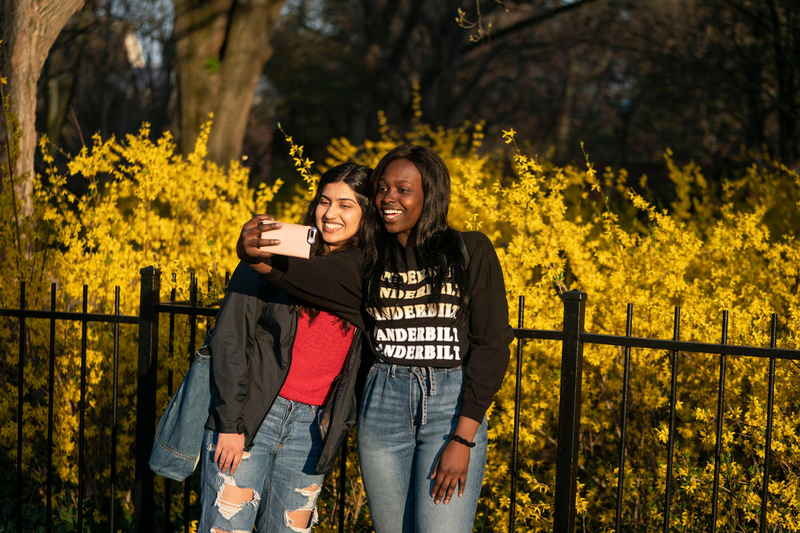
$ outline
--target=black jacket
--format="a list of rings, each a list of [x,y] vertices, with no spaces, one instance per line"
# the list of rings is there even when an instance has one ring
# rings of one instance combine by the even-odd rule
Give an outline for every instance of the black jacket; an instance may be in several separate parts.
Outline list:
[[[206,427],[218,432],[245,434],[245,448],[250,447],[261,424],[283,385],[290,367],[292,350],[298,324],[298,313],[291,311],[298,302],[295,298],[267,281],[244,263],[240,263],[230,280],[216,322],[210,342],[214,396]],[[342,372],[335,380],[329,397],[322,409],[320,429],[324,442],[323,452],[317,465],[317,473],[330,472],[348,430],[355,426],[357,413],[356,394],[356,380],[361,359],[361,331],[356,329]]]

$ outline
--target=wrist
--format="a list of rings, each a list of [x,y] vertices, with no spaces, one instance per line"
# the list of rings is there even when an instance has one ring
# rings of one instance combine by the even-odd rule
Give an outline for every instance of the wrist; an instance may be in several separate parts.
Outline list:
[[[448,437],[450,441],[453,441],[465,446],[468,448],[473,448],[476,444],[475,442],[471,442],[457,434],[449,434]]]

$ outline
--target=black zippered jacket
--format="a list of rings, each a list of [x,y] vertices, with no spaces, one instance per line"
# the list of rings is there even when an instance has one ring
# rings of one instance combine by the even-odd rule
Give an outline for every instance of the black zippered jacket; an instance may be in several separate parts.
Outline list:
[[[293,346],[298,324],[298,313],[291,310],[297,305],[298,300],[266,280],[244,263],[240,263],[232,275],[219,311],[209,346],[212,359],[212,382],[214,395],[206,427],[220,433],[237,433],[245,435],[245,449],[250,447],[261,424],[283,385],[289,371]],[[322,409],[320,429],[324,443],[322,454],[316,468],[318,474],[331,471],[341,445],[349,429],[355,426],[357,413],[356,384],[361,357],[361,331],[356,329],[341,373],[334,381],[331,392]],[[326,356],[321,350],[320,357]]]

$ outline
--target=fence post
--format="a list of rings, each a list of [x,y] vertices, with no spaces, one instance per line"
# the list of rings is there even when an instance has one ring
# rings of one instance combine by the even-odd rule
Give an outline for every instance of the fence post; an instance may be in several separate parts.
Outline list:
[[[155,424],[158,346],[158,315],[154,307],[160,300],[160,270],[150,266],[140,270],[141,278],[141,292],[140,296],[137,386],[136,436],[135,445],[136,454],[134,495],[134,528],[137,533],[148,533],[154,531],[154,475],[148,464],[155,431]]]
[[[573,533],[575,521],[575,505],[577,489],[577,467],[579,440],[581,397],[581,387],[583,360],[583,345],[580,338],[584,328],[584,321],[586,294],[576,289],[563,294],[564,312],[561,376],[556,477],[554,514],[554,533]]]

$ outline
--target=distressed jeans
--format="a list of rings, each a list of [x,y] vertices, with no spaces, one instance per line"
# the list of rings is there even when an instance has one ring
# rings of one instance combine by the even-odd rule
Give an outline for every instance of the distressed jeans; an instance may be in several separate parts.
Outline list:
[[[487,445],[487,423],[485,417],[475,436],[476,446],[471,449],[466,485],[462,498],[455,491],[450,503],[436,505],[431,495],[433,483],[430,478],[437,458],[448,442],[448,434],[455,432],[460,410],[463,368],[436,368],[393,365],[376,361],[369,372],[363,394],[358,423],[358,448],[361,471],[375,533],[471,533],[484,474]]]
[[[230,533],[251,532],[255,524],[259,533],[306,532],[312,530],[308,523],[294,524],[291,515],[294,511],[311,511],[311,526],[317,522],[316,501],[325,476],[314,471],[322,449],[322,442],[317,421],[318,407],[291,401],[278,396],[260,427],[251,447],[246,451],[239,466],[233,475],[221,472],[217,464],[213,462],[217,433],[206,429],[202,456],[201,519],[198,526],[198,533]],[[229,492],[226,499],[226,487],[239,487],[253,490],[252,499],[229,497],[235,490]]]

